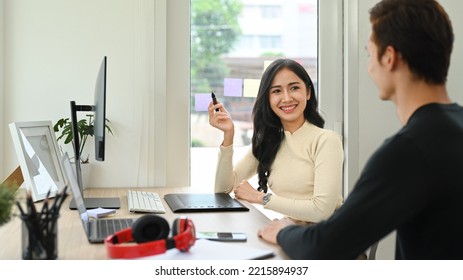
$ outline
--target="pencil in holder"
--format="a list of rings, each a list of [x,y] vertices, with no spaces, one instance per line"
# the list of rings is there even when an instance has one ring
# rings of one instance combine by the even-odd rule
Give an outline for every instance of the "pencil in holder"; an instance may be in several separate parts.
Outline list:
[[[57,219],[59,218],[59,215],[48,215],[40,217],[20,216],[22,221],[22,258],[26,260],[52,260],[57,259],[58,253]]]

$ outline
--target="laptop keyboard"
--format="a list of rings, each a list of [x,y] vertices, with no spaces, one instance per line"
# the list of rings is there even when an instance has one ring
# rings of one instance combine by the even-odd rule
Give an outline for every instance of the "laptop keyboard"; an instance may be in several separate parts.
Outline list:
[[[133,223],[134,219],[97,219],[90,222],[92,223],[91,227],[97,229],[97,235],[99,239],[104,238],[117,232],[123,229],[131,227],[132,223]]]
[[[128,202],[128,208],[130,212],[139,212],[160,213],[165,213],[166,211],[164,206],[158,193],[152,192],[138,191],[128,190],[127,194]]]

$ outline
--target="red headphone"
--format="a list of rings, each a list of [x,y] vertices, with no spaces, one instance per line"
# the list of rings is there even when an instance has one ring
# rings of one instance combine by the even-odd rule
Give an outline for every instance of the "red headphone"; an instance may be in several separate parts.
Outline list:
[[[133,223],[132,227],[117,232],[113,235],[107,237],[104,242],[107,250],[108,256],[112,258],[135,258],[164,253],[169,249],[176,248],[183,252],[187,252],[194,244],[196,240],[194,223],[189,219],[185,218],[178,218],[174,220],[172,231],[172,238],[167,238],[170,231],[168,222],[162,217],[155,215],[146,215],[139,218]],[[120,243],[136,241],[139,244],[123,245]]]

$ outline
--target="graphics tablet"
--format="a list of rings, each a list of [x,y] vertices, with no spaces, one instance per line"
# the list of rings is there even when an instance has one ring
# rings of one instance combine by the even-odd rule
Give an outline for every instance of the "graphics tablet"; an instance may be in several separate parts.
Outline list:
[[[177,213],[180,212],[207,212],[216,211],[214,212],[223,211],[249,211],[249,209],[236,199],[232,198],[229,194],[221,193],[176,193],[172,194],[168,194],[163,197],[173,212]]]

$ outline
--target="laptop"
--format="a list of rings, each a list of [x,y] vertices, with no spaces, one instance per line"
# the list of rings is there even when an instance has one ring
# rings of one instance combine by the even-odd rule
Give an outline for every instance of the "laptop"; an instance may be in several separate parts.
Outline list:
[[[67,177],[77,209],[89,242],[92,243],[103,243],[106,237],[131,226],[135,219],[124,218],[122,219],[90,219],[88,212],[75,176],[67,153],[66,152],[62,158],[65,174]]]
[[[229,194],[223,193],[174,193],[164,195],[165,200],[171,209],[174,213],[187,212],[208,212],[231,211],[249,211],[249,209],[236,199],[232,198]]]

